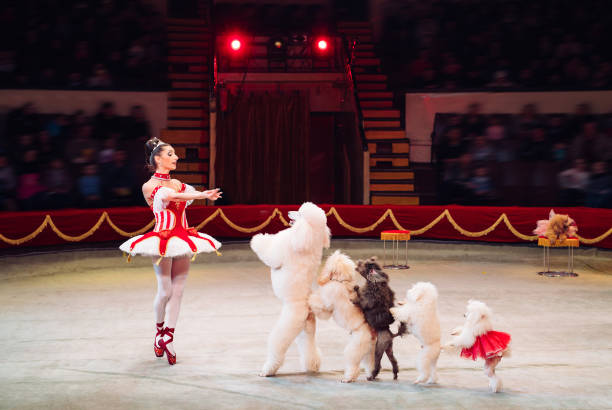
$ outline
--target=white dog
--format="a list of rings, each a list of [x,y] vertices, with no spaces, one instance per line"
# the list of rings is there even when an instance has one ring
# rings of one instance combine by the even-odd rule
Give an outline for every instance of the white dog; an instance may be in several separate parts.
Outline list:
[[[345,371],[342,383],[350,383],[357,379],[360,369],[360,363],[364,364],[368,380],[372,377],[376,339],[375,333],[368,324],[361,309],[353,301],[358,297],[354,289],[356,285],[355,264],[349,257],[338,250],[329,256],[318,278],[319,289],[309,297],[309,305],[317,317],[325,320],[332,316],[337,324],[350,332],[350,339],[344,350],[345,366]]]
[[[462,357],[474,360],[481,358],[485,359],[485,366],[484,370],[485,374],[489,379],[489,386],[492,392],[496,392],[500,391],[502,387],[502,383],[495,373],[495,369],[503,356],[509,356],[510,350],[509,346],[511,339],[509,334],[492,330],[491,318],[492,314],[491,310],[485,303],[474,300],[470,300],[467,305],[466,318],[464,326],[454,329],[451,334],[456,336],[443,348],[450,350],[462,349],[461,354]]]
[[[287,350],[296,337],[302,365],[305,371],[318,371],[320,364],[320,353],[316,345],[315,338],[316,323],[314,315],[309,314],[308,298],[311,292],[311,285],[321,262],[323,248],[329,248],[331,233],[326,224],[326,216],[323,210],[310,202],[303,203],[298,211],[288,213],[292,221],[292,226],[275,234],[259,234],[254,236],[250,242],[251,248],[257,255],[261,261],[271,268],[271,279],[274,293],[283,302],[280,318],[269,335],[267,359],[259,376],[273,376],[282,364]]]
[[[417,282],[412,288],[407,291],[407,300],[402,306],[391,308],[390,311],[395,319],[405,324],[409,332],[415,336],[420,342],[422,346],[417,362],[417,369],[419,374],[414,383],[437,383],[436,369],[440,351],[440,327],[437,303],[438,295],[436,287],[432,284],[428,282]]]

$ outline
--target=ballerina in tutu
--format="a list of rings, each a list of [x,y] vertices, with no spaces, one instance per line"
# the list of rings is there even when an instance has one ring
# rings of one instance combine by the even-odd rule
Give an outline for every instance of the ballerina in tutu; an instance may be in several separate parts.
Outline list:
[[[157,357],[162,357],[165,352],[169,364],[173,366],[176,362],[176,356],[173,346],[174,331],[178,316],[184,287],[189,271],[190,259],[203,252],[218,252],[221,244],[212,237],[189,227],[186,219],[185,208],[197,199],[208,199],[213,201],[221,197],[221,192],[217,189],[200,192],[192,187],[170,177],[169,172],[176,169],[178,158],[172,146],[156,138],[152,138],[145,145],[147,166],[155,173],[142,187],[144,198],[153,211],[155,218],[155,226],[152,232],[131,238],[120,246],[121,250],[128,253],[128,258],[138,254],[152,257],[158,284],[158,288],[154,303],[156,319],[156,333],[154,341],[154,352]],[[167,327],[164,326],[167,307],[168,313]]]
[[[467,305],[466,320],[464,326],[455,328],[451,334],[455,336],[443,349],[449,351],[461,349],[461,357],[474,360],[481,358],[485,360],[485,364],[484,371],[489,379],[489,385],[492,392],[499,392],[502,387],[502,383],[495,373],[495,369],[503,356],[509,357],[510,353],[510,346],[511,337],[509,334],[492,330],[491,318],[492,314],[491,310],[485,303],[474,300],[470,300]]]

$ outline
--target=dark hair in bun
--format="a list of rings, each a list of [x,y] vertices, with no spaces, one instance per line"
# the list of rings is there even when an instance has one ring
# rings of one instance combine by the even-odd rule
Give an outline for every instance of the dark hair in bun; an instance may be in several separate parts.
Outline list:
[[[154,157],[160,154],[162,147],[170,145],[166,143],[157,138],[150,138],[145,144],[145,159],[146,165],[149,171],[153,173],[156,169],[156,165]]]

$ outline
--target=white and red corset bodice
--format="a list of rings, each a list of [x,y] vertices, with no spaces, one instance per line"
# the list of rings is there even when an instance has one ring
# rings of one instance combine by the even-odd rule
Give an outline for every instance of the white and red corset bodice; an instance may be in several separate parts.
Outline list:
[[[155,219],[154,230],[146,234],[133,237],[121,245],[120,249],[132,255],[140,254],[153,256],[174,257],[216,251],[220,248],[221,244],[212,237],[199,232],[194,228],[188,226],[185,209],[194,201],[170,201],[167,196],[175,191],[167,187],[157,186],[151,194],[151,206]],[[183,183],[179,192],[195,192],[194,188]]]

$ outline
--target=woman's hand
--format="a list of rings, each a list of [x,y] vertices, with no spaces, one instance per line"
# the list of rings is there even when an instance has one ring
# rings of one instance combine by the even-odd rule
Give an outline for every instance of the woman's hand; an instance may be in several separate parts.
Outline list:
[[[214,188],[216,189],[204,191],[203,193],[205,196],[204,198],[209,200],[214,201],[222,197],[222,193],[219,188]]]

